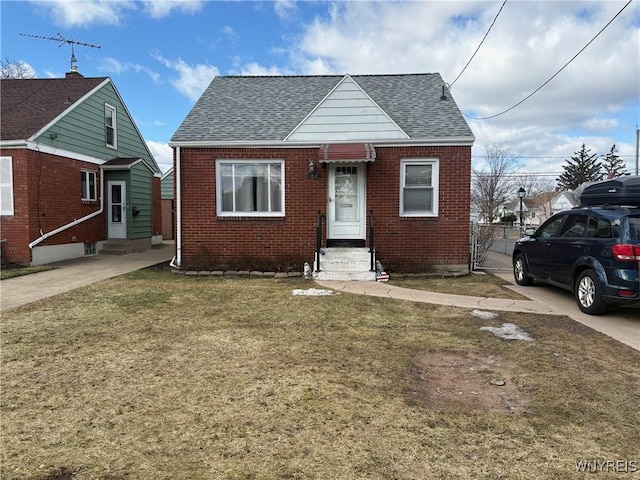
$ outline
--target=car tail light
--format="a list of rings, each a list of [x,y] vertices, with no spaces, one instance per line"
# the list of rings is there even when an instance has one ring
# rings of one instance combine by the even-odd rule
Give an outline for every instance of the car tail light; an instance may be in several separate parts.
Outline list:
[[[636,293],[632,290],[618,290],[618,296],[623,297],[633,297],[635,294]]]
[[[617,244],[612,246],[612,251],[615,258],[620,261],[640,261],[640,245],[626,244]]]

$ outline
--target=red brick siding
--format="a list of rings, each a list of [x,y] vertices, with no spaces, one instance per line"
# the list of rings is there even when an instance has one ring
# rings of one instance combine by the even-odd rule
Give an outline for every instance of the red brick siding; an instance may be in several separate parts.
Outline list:
[[[247,259],[253,259],[255,265],[266,264],[282,265],[287,262],[312,261],[315,248],[315,230],[318,210],[326,215],[326,169],[320,168],[320,180],[310,180],[306,178],[310,158],[316,161],[318,149],[225,149],[187,148],[181,150],[182,265],[229,266],[247,263]],[[368,165],[367,184],[367,211],[374,210],[376,232],[375,243],[379,258],[384,261],[399,264],[410,262],[426,265],[467,265],[469,258],[469,222],[471,147],[404,147],[400,148],[377,148],[377,162]],[[285,218],[218,218],[216,214],[215,177],[215,159],[283,159],[285,168]],[[439,214],[437,218],[400,218],[399,213],[399,188],[400,160],[404,158],[430,158],[439,157]]]
[[[174,199],[161,199],[162,207],[162,236],[164,240],[172,240],[175,238],[174,233]]]
[[[376,148],[377,158],[375,163],[369,165],[367,181],[367,210],[374,210],[375,244],[377,255],[385,264],[402,266],[406,271],[408,265],[423,269],[428,266],[467,265],[469,260],[469,235],[471,147],[398,147],[394,148]],[[439,185],[438,216],[434,218],[414,217],[400,217],[399,193],[400,189],[400,171],[401,159],[439,158]]]
[[[81,170],[90,170],[96,172],[97,194],[100,199],[100,166],[91,163],[73,160],[63,157],[22,149],[2,150],[2,156],[9,156],[13,158],[14,216],[3,216],[1,220],[2,238],[7,240],[3,245],[3,255],[6,261],[20,263],[30,263],[31,253],[28,244],[40,237],[41,232],[46,233],[91,213],[99,209],[99,201],[83,203],[81,199]],[[76,237],[75,242],[94,242],[106,239],[105,218],[104,213],[42,241],[39,245],[58,245],[72,242],[72,236]]]
[[[152,198],[152,235],[163,235],[163,220],[161,196],[161,181],[160,177],[153,176],[152,181],[152,188],[151,192]]]

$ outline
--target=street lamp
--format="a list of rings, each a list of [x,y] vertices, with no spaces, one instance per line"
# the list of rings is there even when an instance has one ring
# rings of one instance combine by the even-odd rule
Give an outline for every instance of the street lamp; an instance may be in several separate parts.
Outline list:
[[[518,191],[518,196],[520,204],[520,215],[519,217],[521,229],[522,232],[523,226],[523,198],[525,197],[526,193],[525,189],[522,186]]]

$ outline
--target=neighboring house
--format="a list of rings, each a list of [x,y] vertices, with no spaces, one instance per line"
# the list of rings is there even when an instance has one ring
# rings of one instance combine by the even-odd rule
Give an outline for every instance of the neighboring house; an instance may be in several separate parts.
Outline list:
[[[576,206],[572,200],[570,195],[565,191],[560,192],[549,192],[540,194],[534,197],[528,198],[524,200],[530,213],[529,220],[525,220],[526,225],[539,226],[547,219],[553,215],[561,211],[570,209]]]
[[[109,251],[113,253],[123,253],[150,248],[152,244],[161,242],[160,186],[160,171],[125,104],[110,78],[85,78],[73,69],[63,79],[5,79],[0,82],[1,100],[0,142],[1,190],[1,216],[0,220],[3,262],[35,265]]]
[[[175,204],[173,168],[171,168],[162,175],[161,180],[162,224],[163,227],[162,234],[164,240],[175,240]]]
[[[321,238],[323,247],[347,246],[367,250],[373,242],[378,259],[391,271],[424,271],[428,269],[468,269],[469,261],[471,148],[475,138],[439,74],[398,75],[215,77],[172,138],[176,184],[177,231],[175,264],[184,268],[301,270],[303,261],[313,265],[319,212],[322,220]]]

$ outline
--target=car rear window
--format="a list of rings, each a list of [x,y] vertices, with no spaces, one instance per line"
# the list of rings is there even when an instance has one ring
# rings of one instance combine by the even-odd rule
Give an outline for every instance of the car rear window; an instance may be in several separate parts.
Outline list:
[[[631,240],[640,241],[640,216],[628,216],[629,230],[629,236]]]
[[[611,223],[607,220],[603,218],[597,217],[590,217],[586,233],[587,237],[594,238],[612,238],[612,232]]]

